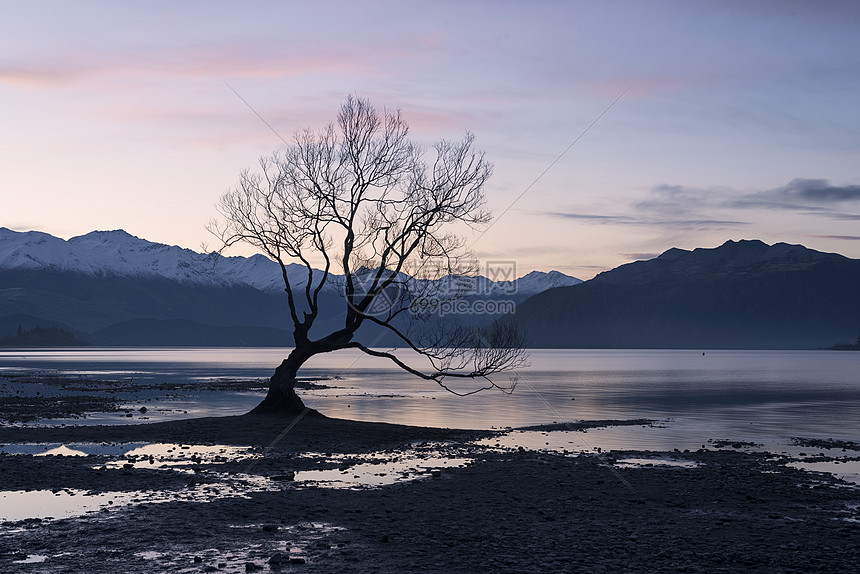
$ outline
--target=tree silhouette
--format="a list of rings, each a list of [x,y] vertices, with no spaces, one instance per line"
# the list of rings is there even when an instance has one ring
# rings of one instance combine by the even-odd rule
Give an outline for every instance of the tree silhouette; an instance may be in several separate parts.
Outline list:
[[[296,376],[303,364],[316,354],[355,348],[371,356],[384,358],[413,375],[435,382],[455,394],[467,394],[491,387],[502,388],[490,378],[524,364],[523,335],[514,323],[499,321],[484,329],[468,328],[433,316],[440,300],[459,296],[441,277],[463,273],[470,255],[457,228],[463,225],[478,227],[490,221],[483,190],[493,167],[473,146],[474,138],[468,131],[461,142],[438,141],[429,153],[409,140],[407,124],[399,111],[377,110],[365,99],[349,96],[332,124],[317,132],[309,130],[297,133],[286,148],[260,160],[260,172],[242,171],[238,185],[223,195],[217,205],[224,219],[209,226],[226,247],[241,242],[250,244],[280,264],[296,345],[271,376],[268,395],[251,413],[276,412],[302,413],[306,408],[295,392]],[[325,335],[313,337],[311,331],[319,315],[321,290],[336,282],[343,299],[344,321]],[[394,336],[398,342],[394,349],[382,350],[356,340],[358,328],[371,324]],[[480,386],[464,393],[453,390],[449,379],[480,379]],[[287,264],[299,262],[307,271],[303,282],[294,284],[288,276]]]

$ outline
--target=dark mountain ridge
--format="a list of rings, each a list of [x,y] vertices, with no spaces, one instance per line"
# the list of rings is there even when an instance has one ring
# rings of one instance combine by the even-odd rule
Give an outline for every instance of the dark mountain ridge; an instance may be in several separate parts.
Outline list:
[[[828,347],[841,340],[853,340],[860,329],[860,261],[784,243],[769,245],[756,241],[729,241],[717,248],[692,250],[671,249],[654,259],[623,265],[580,284],[548,290],[534,296],[517,307],[517,316],[527,330],[531,346],[555,348],[683,348],[792,349]]]
[[[292,328],[280,265],[262,256],[226,257],[150,242],[119,230],[93,232],[67,241],[41,232],[17,232],[0,227],[0,336],[16,334],[19,323],[24,328],[61,328],[92,344],[126,346],[149,345],[291,346]],[[494,281],[486,277],[445,276],[438,281],[439,293],[460,292],[468,302],[511,300],[517,302],[548,288],[580,281],[555,271],[547,273],[534,271],[514,281]],[[310,336],[321,336],[340,327],[346,312],[346,302],[340,292],[338,276],[331,276],[319,295],[321,311]],[[358,334],[363,342],[384,345],[399,344],[395,337],[367,324]],[[302,291],[307,273],[302,265],[291,264],[285,269],[295,290]],[[467,313],[457,317],[458,321],[487,324],[496,316]],[[298,315],[304,310],[298,301]]]
[[[839,254],[819,252],[802,246],[783,243],[769,245],[759,240],[730,241],[717,248],[698,248],[691,251],[677,248],[670,249],[654,259],[629,263],[598,275],[591,281],[603,284],[644,284],[658,282],[666,283],[695,275],[700,279],[719,280],[725,278],[737,280],[787,272],[807,270],[826,263],[842,263],[853,261]]]

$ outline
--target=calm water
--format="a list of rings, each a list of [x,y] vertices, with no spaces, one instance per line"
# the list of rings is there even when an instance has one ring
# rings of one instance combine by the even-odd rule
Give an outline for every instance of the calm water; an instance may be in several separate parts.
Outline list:
[[[685,350],[536,350],[531,353],[530,366],[519,371],[519,379],[512,395],[493,389],[468,397],[456,397],[429,383],[415,379],[384,362],[356,353],[344,352],[316,357],[300,375],[327,378],[331,389],[302,392],[305,403],[333,417],[458,428],[490,428],[592,419],[654,418],[663,421],[662,428],[643,430],[639,427],[590,432],[582,436],[611,448],[615,441],[640,448],[697,447],[710,438],[785,444],[793,436],[860,440],[860,353],[823,351],[709,351],[705,353]],[[40,371],[139,381],[199,381],[201,394],[187,398],[192,407],[188,415],[242,413],[260,401],[259,393],[205,393],[206,381],[213,379],[266,379],[285,354],[279,349],[126,349],[22,350],[0,352],[0,375],[18,371]],[[474,389],[474,383],[459,385],[460,392]],[[506,377],[496,382],[508,385]]]

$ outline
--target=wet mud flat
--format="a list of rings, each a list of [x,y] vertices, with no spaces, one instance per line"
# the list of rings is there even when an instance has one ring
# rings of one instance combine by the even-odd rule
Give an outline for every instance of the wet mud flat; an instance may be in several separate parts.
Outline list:
[[[41,572],[466,572],[739,572],[860,572],[860,490],[828,474],[812,473],[787,465],[795,460],[770,454],[711,448],[690,452],[554,453],[523,449],[497,449],[477,444],[493,433],[380,424],[311,417],[300,419],[243,416],[186,420],[139,425],[50,428],[0,428],[0,444],[133,444],[220,445],[212,457],[199,456],[178,466],[159,466],[158,457],[100,454],[85,456],[37,456],[0,453],[0,484],[4,490],[47,492],[59,497],[107,495],[113,500],[94,511],[69,517],[11,519],[0,525],[0,571]],[[328,472],[350,478],[369,462],[401,459],[406,453],[433,461],[433,467],[412,468],[413,479],[377,487],[340,486],[302,480],[303,473]]]
[[[43,420],[67,421],[72,424],[93,414],[113,413],[130,419],[147,420],[151,414],[158,412],[169,418],[174,418],[183,410],[174,408],[173,401],[197,397],[203,392],[210,394],[223,393],[252,392],[265,393],[267,382],[259,380],[215,379],[207,380],[204,387],[199,381],[177,380],[153,380],[124,376],[115,379],[95,377],[81,374],[64,374],[22,370],[14,372],[0,372],[0,424],[36,423]],[[320,380],[308,379],[301,382],[301,388],[321,389],[326,387]]]

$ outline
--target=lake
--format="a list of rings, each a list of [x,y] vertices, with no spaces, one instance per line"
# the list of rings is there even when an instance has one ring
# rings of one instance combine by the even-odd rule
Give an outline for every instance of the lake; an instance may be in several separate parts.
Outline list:
[[[461,398],[413,377],[382,360],[347,351],[314,357],[300,375],[323,378],[331,388],[299,392],[307,404],[330,416],[360,420],[447,427],[488,429],[590,419],[650,418],[661,421],[657,428],[624,427],[577,433],[584,446],[597,443],[607,448],[698,448],[709,439],[741,440],[786,445],[792,436],[860,440],[860,352],[807,351],[586,350],[532,350],[529,366],[519,370],[515,389],[511,395],[492,389]],[[141,382],[197,381],[201,392],[172,400],[181,416],[221,415],[245,413],[261,399],[259,392],[206,393],[207,380],[220,379],[266,379],[287,352],[281,349],[167,348],[119,349],[79,349],[0,350],[0,374],[35,371]],[[113,413],[65,423],[112,423],[135,422]],[[472,390],[478,384],[474,382],[457,386],[460,391]],[[496,382],[508,385],[504,376]]]

